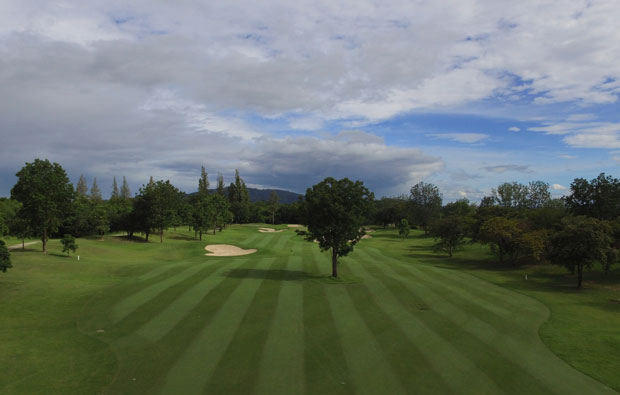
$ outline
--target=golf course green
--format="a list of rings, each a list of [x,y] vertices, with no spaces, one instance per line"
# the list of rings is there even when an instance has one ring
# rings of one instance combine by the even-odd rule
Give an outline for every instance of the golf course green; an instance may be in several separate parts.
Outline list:
[[[112,236],[99,239],[78,239],[79,251],[69,257],[60,253],[59,241],[51,241],[49,255],[40,254],[38,245],[12,251],[13,269],[0,276],[0,323],[0,367],[0,394],[79,394],[96,393],[119,394],[449,394],[614,394],[613,370],[596,380],[558,357],[566,343],[553,352],[540,338],[552,343],[558,339],[543,296],[535,298],[465,270],[455,270],[442,260],[420,258],[412,252],[430,253],[430,241],[418,233],[402,242],[394,230],[376,230],[340,263],[340,279],[330,279],[330,256],[286,226],[283,232],[260,233],[257,225],[234,226],[198,241],[190,231],[167,231],[163,243],[134,241]],[[229,244],[258,251],[250,255],[223,257],[205,256],[207,244]],[[476,245],[463,254],[482,254]]]

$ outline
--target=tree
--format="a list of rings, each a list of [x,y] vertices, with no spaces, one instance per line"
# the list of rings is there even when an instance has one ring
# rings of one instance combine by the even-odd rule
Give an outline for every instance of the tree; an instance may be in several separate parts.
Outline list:
[[[242,223],[247,222],[249,215],[249,194],[245,182],[241,178],[238,170],[236,168],[235,173],[235,182],[230,184],[228,192],[229,200],[234,217],[236,223]]]
[[[123,176],[123,182],[120,191],[120,198],[123,199],[131,199],[130,190],[125,176]]]
[[[82,173],[76,186],[76,192],[77,196],[86,196],[88,192],[88,188],[87,183],[85,178]]]
[[[181,199],[181,195],[177,188],[172,185],[169,180],[165,181],[162,180],[155,182],[151,179],[148,184],[140,189],[140,199],[138,199],[139,207],[137,211],[143,221],[140,225],[147,234],[147,242],[150,229],[159,231],[160,235],[160,242],[163,242],[163,231],[174,222],[175,216],[177,215],[176,210],[179,206]]]
[[[7,269],[12,267],[10,256],[10,254],[6,245],[4,241],[0,239],[0,270],[5,273]]]
[[[439,217],[442,205],[442,197],[437,186],[429,183],[420,182],[413,186],[410,191],[410,201],[412,208],[413,219],[415,224],[421,226],[427,235],[428,227],[432,221]]]
[[[208,195],[209,191],[209,186],[208,175],[203,165],[201,168],[201,175],[199,180],[198,191],[199,194]]]
[[[611,220],[618,218],[620,215],[620,180],[602,173],[596,178],[589,181],[582,178],[575,179],[571,185],[571,194],[565,198],[569,210],[575,215],[584,215],[600,219]]]
[[[102,195],[97,183],[96,177],[95,177],[92,184],[90,192],[90,198],[93,200],[99,201],[102,200]]]
[[[68,257],[70,252],[71,251],[75,252],[77,250],[78,246],[75,241],[75,238],[71,235],[66,233],[60,241],[63,246],[62,253],[66,252]]]
[[[32,232],[30,228],[28,220],[25,217],[25,215],[20,215],[19,210],[14,218],[8,223],[9,229],[9,234],[16,237],[20,238],[22,241],[22,249],[25,249],[25,238],[31,236]]]
[[[456,249],[465,242],[464,240],[468,233],[471,222],[467,217],[452,215],[440,219],[436,221],[431,225],[430,234],[440,241],[433,247],[435,251],[446,251],[451,258]]]
[[[58,229],[70,208],[71,203],[74,196],[74,190],[63,168],[57,163],[51,163],[47,160],[35,159],[33,163],[28,163],[17,173],[18,181],[11,191],[11,197],[23,204],[18,214],[27,221],[30,229],[42,238],[42,251],[46,254],[48,236]]]
[[[279,197],[276,191],[272,191],[270,195],[269,204],[269,206],[272,218],[272,224],[275,224],[275,215],[278,209],[279,201]]]
[[[600,262],[605,270],[618,259],[617,250],[612,247],[613,240],[611,228],[609,222],[583,216],[575,217],[567,217],[562,220],[562,229],[551,236],[550,241],[551,246],[549,256],[550,261],[554,264],[564,266],[572,272],[576,270],[578,279],[577,287],[582,288],[583,269],[592,267],[595,262]]]
[[[339,257],[346,256],[365,233],[363,227],[367,214],[371,208],[374,195],[359,181],[354,182],[346,178],[339,180],[330,177],[306,190],[305,204],[309,237],[318,241],[321,251],[331,250],[332,270],[332,277],[338,277],[337,265]]]
[[[113,182],[111,195],[110,200],[118,199],[120,198],[120,194],[118,186],[115,177],[113,177]]]
[[[223,175],[220,173],[218,173],[217,179],[217,183],[216,192],[217,194],[223,197],[225,196],[225,189]]]
[[[479,238],[481,242],[490,244],[492,251],[498,254],[501,263],[504,261],[504,257],[508,257],[512,266],[516,266],[519,259],[529,255],[538,260],[543,253],[545,236],[543,231],[527,232],[524,228],[525,226],[516,220],[503,217],[493,217],[486,220],[482,225],[479,231]]]
[[[10,228],[9,226],[16,216],[21,206],[19,202],[15,200],[0,197],[0,236],[8,235],[10,232]]]
[[[447,204],[443,207],[442,212],[442,216],[452,216],[469,217],[474,215],[476,211],[476,206],[467,199],[463,198]]]
[[[528,189],[526,185],[515,182],[509,183],[501,183],[497,188],[492,190],[492,194],[497,204],[503,207],[514,208],[523,208],[527,206]]]
[[[407,219],[404,219],[403,217],[399,223],[399,234],[403,239],[404,240],[409,235],[410,231],[409,223],[408,223]]]

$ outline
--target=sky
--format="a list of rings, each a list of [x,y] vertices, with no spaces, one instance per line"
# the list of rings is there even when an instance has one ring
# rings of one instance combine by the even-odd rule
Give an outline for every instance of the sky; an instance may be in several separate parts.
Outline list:
[[[236,168],[250,187],[287,189],[299,193],[328,176],[361,180],[378,196],[399,196],[421,181],[437,184],[446,202],[461,198],[477,201],[503,182],[546,181],[555,197],[570,193],[570,183],[577,177],[592,179],[602,172],[619,177],[620,153],[620,3],[616,0],[466,0],[320,1],[316,0],[214,1],[199,0],[69,1],[5,0],[0,2],[0,196],[8,196],[21,166],[38,158],[60,163],[75,184],[82,173],[90,184],[95,177],[105,196],[111,191],[112,179],[126,177],[133,193],[150,178],[168,180],[185,192],[196,191],[201,166],[205,166],[213,185],[218,172],[230,183]]]

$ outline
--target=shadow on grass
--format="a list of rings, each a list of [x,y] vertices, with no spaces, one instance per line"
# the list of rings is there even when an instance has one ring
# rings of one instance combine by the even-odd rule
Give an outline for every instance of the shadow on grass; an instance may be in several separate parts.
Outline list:
[[[198,239],[190,236],[179,234],[172,234],[167,238],[177,240],[191,241],[200,240]],[[203,234],[204,237],[207,234]]]
[[[138,236],[130,236],[124,235],[122,236],[112,236],[113,239],[118,241],[135,242],[146,243],[145,238]]]
[[[268,269],[232,269],[224,275],[227,277],[233,278],[250,279],[271,280],[282,281],[306,281],[308,280],[328,284],[349,284],[361,282],[361,279],[350,275],[342,275],[338,278],[334,278],[326,274],[313,274],[298,270],[288,270],[276,269],[272,270]]]

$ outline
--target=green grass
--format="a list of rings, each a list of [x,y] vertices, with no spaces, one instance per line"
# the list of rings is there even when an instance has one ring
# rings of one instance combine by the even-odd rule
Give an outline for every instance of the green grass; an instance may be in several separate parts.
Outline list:
[[[12,253],[14,268],[0,276],[1,319],[0,365],[5,369],[0,377],[0,394],[158,393],[209,394],[252,393],[263,394],[418,393],[603,393],[611,391],[588,375],[618,389],[619,345],[616,304],[602,308],[601,300],[617,295],[614,283],[594,285],[589,277],[585,292],[575,292],[557,268],[497,269],[484,249],[473,246],[450,259],[430,252],[430,240],[416,235],[402,242],[393,231],[378,231],[358,245],[352,255],[342,260],[340,280],[329,279],[329,257],[290,229],[280,233],[259,233],[254,223],[203,236],[203,242],[192,239],[193,234],[183,230],[166,232],[165,242],[138,243],[114,236],[99,241],[78,239],[80,258],[61,256],[59,243],[52,240],[47,257],[32,248]],[[203,247],[208,244],[233,244],[245,248],[259,248],[256,254],[238,257],[207,257]],[[557,354],[584,373],[579,372],[558,358]],[[528,269],[529,282],[519,280]]]

